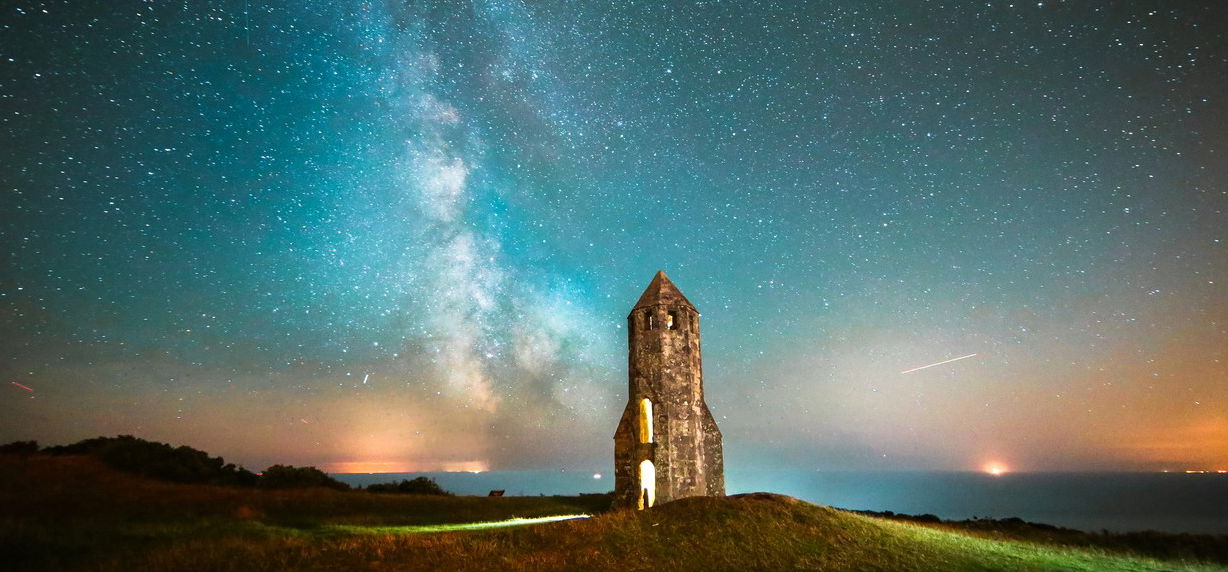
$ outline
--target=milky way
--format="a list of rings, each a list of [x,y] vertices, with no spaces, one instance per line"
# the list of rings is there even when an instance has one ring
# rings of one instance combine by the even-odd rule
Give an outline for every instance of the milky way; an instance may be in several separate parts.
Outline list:
[[[704,314],[705,394],[724,432],[729,466],[972,470],[991,462],[1012,470],[1228,468],[1228,104],[1228,14],[1222,8],[1154,3],[806,3],[598,3],[232,2],[24,2],[0,12],[0,273],[0,442],[31,438],[50,444],[115,433],[188,444],[257,468],[272,463],[316,464],[334,470],[607,469],[626,386],[625,315],[655,272],[663,268]]]

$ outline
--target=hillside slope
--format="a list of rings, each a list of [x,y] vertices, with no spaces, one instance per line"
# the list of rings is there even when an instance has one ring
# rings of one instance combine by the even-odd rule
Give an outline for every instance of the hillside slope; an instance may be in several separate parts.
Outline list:
[[[351,548],[374,545],[385,547],[383,564],[394,570],[397,564],[437,566],[443,569],[578,570],[830,570],[834,571],[973,570],[1222,570],[1226,568],[1173,563],[1022,542],[988,540],[946,530],[858,515],[777,495],[758,494],[739,497],[684,499],[643,512],[618,512],[594,518],[480,535],[442,535],[428,539],[400,536],[386,530],[375,539],[357,541]]]
[[[430,523],[475,521],[592,511],[598,506],[584,497],[431,497],[323,490],[277,491],[165,483],[119,474],[88,459],[33,458],[24,460],[0,459],[0,561],[19,569],[164,570],[668,570],[672,572],[728,570],[1086,570],[1093,571],[1228,570],[1221,565],[1151,560],[1122,554],[1013,539],[995,540],[944,528],[860,515],[771,494],[684,499],[645,511],[600,513],[592,518],[492,530],[421,534],[408,527]]]

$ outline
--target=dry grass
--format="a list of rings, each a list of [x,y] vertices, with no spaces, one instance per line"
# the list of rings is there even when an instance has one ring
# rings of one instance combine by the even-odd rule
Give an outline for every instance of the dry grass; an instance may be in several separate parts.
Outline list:
[[[1089,570],[1103,571],[1226,570],[1210,564],[1158,561],[1115,553],[1012,539],[990,539],[946,529],[853,514],[773,495],[686,499],[646,511],[605,513],[593,518],[494,530],[416,534],[399,527],[445,522],[470,522],[591,511],[595,500],[576,497],[501,498],[467,497],[418,497],[323,490],[271,491],[163,484],[127,477],[78,459],[64,466],[33,459],[24,463],[0,463],[0,499],[6,516],[0,522],[0,560],[19,569],[117,570],[668,570],[672,572],[730,570]]]

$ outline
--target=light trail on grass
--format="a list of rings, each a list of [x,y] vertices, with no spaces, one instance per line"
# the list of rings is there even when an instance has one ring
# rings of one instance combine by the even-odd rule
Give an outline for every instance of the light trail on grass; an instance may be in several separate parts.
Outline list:
[[[586,519],[592,516],[587,514],[569,514],[530,518],[513,518],[501,521],[449,524],[410,526],[365,526],[341,525],[330,527],[335,530],[362,533],[406,533],[410,534],[459,531],[481,530],[521,526],[577,519]]]

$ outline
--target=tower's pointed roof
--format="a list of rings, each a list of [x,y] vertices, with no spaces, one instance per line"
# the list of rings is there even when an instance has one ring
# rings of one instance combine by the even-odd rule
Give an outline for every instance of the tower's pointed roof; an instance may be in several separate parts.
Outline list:
[[[633,308],[633,310],[638,308],[665,304],[670,305],[684,305],[695,308],[689,301],[666,275],[663,271],[658,271]]]

